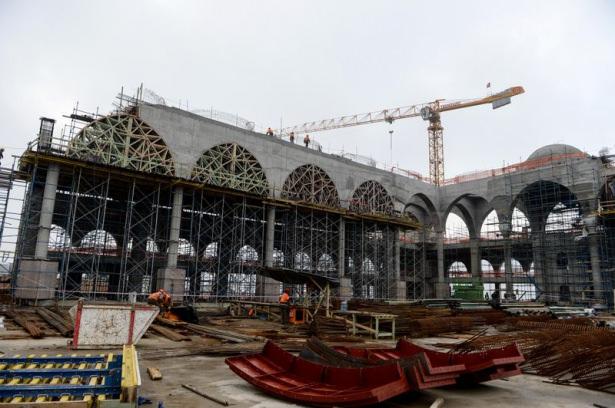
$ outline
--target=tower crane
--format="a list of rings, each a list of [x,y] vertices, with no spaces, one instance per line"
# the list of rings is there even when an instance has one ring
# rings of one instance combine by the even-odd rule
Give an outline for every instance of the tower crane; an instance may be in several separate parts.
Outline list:
[[[515,86],[500,92],[480,98],[457,100],[438,99],[432,102],[365,113],[345,116],[317,121],[308,122],[293,126],[285,127],[276,132],[282,136],[289,135],[292,131],[296,135],[374,123],[385,122],[391,123],[396,120],[420,116],[424,120],[429,122],[428,130],[429,152],[429,173],[431,182],[437,185],[443,185],[444,179],[443,130],[440,114],[444,112],[491,103],[494,110],[511,103],[511,98],[525,92],[524,88],[520,86]]]

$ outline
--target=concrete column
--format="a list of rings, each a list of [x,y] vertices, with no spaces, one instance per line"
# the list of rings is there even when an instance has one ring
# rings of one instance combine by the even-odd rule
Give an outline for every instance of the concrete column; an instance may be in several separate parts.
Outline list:
[[[505,275],[506,293],[510,299],[514,293],[513,288],[512,260],[512,245],[511,241],[509,237],[505,237],[504,244],[504,257]]]
[[[173,192],[173,200],[169,233],[167,260],[167,264],[166,268],[162,268],[157,271],[156,287],[165,289],[171,293],[174,301],[182,301],[185,291],[185,270],[177,267],[178,249],[183,199],[183,187],[177,185]]]
[[[179,186],[176,186],[173,193],[173,200],[169,236],[169,242],[167,260],[167,268],[173,269],[177,268],[178,248],[180,230],[181,216],[183,200],[183,187]]]
[[[400,229],[396,228],[394,232],[393,239],[393,264],[394,280],[393,284],[394,292],[391,294],[398,300],[406,300],[406,281],[401,279],[401,258],[400,233]]]
[[[338,240],[338,263],[337,267],[338,271],[338,276],[340,279],[344,277],[345,273],[345,222],[344,217],[340,215],[339,235]]]
[[[592,270],[592,278],[594,290],[593,298],[600,299],[605,299],[606,294],[603,290],[601,270],[600,247],[599,248],[600,243],[598,235],[594,233],[594,234],[589,235],[589,241],[590,259]]]
[[[396,228],[393,235],[393,257],[394,273],[395,279],[400,280],[401,259],[400,261],[401,254],[400,241],[400,232],[399,228]]]
[[[264,252],[264,266],[268,268],[274,268],[274,249],[275,227],[275,220],[276,210],[274,206],[268,206],[266,209],[265,244]],[[276,301],[280,293],[280,282],[269,277],[261,275],[256,275],[256,287],[255,294],[259,300],[272,302]]]
[[[47,171],[40,216],[35,251],[35,259],[46,259],[48,254],[48,248],[50,232],[55,204],[55,200],[58,184],[58,179],[60,170],[58,164],[50,164]]]
[[[481,278],[481,253],[479,245],[479,239],[471,239],[470,244],[470,257],[471,267],[470,271],[473,278]]]
[[[272,206],[268,206],[266,212],[266,220],[265,243],[265,253],[264,258],[265,262],[265,266],[270,268],[273,267],[274,261],[274,245],[275,225],[275,221],[276,209]]]
[[[449,293],[445,278],[444,263],[444,231],[437,231],[436,234],[437,263],[437,269],[438,273],[436,287],[436,298],[442,298],[447,297]]]

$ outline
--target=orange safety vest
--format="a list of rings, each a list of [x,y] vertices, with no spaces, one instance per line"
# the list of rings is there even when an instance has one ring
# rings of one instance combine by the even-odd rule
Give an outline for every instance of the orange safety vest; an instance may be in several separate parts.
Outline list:
[[[284,293],[280,295],[279,299],[279,303],[288,303],[290,298],[288,294],[285,291]]]

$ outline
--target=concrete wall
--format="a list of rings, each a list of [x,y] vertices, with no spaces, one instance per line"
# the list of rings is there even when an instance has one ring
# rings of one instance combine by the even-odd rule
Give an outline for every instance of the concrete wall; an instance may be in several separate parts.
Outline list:
[[[301,165],[314,164],[325,170],[336,185],[343,206],[347,206],[355,189],[366,180],[374,180],[382,184],[391,196],[398,212],[410,207],[421,222],[435,225],[438,230],[443,229],[450,211],[459,212],[459,207],[468,212],[464,218],[474,223],[478,233],[485,216],[494,208],[501,214],[512,210],[515,197],[527,186],[542,179],[567,186],[579,199],[591,198],[587,195],[597,195],[600,187],[595,185],[596,175],[602,167],[599,159],[594,158],[580,159],[569,159],[565,162],[542,168],[443,186],[439,188],[427,183],[358,163],[342,157],[305,148],[299,143],[295,144],[262,134],[245,130],[178,109],[156,105],[142,105],[139,109],[139,116],[161,135],[169,147],[176,163],[177,175],[183,178],[189,178],[194,165],[204,152],[219,144],[235,142],[250,151],[260,163],[267,177],[272,195],[278,197],[285,180],[292,171]],[[568,185],[572,172],[574,172],[574,185]]]
[[[176,163],[178,177],[189,178],[194,165],[202,154],[209,149],[219,144],[235,142],[250,151],[260,163],[267,177],[273,194],[278,197],[282,187],[289,174],[300,165],[314,164],[325,170],[336,185],[341,200],[345,206],[356,188],[362,183],[369,180],[375,180],[384,186],[393,199],[397,210],[402,211],[413,195],[417,193],[425,194],[433,201],[437,200],[437,190],[433,185],[355,162],[338,156],[307,149],[301,144],[292,144],[274,137],[249,131],[208,119],[179,109],[160,106],[142,105],[138,114],[144,121],[155,129],[168,145]]]

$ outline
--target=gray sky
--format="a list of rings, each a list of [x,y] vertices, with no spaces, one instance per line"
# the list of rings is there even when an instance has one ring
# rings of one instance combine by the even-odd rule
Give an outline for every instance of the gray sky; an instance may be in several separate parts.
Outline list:
[[[473,170],[491,168],[525,159],[534,149],[549,143],[568,143],[594,154],[603,146],[614,146],[612,122],[615,104],[615,2],[603,1],[444,1],[438,2],[416,1],[103,1],[0,1],[0,102],[1,144],[14,154],[36,135],[39,115],[61,119],[78,99],[82,107],[110,111],[113,98],[123,84],[132,91],[141,83],[171,101],[188,101],[190,108],[214,108],[243,116],[262,126],[288,124],[429,101],[439,98],[455,99],[484,96],[488,80],[496,91],[515,85],[525,86],[526,94],[514,98],[511,105],[493,112],[488,105],[444,114],[446,177]],[[328,149],[351,151],[389,161],[388,129],[395,130],[393,159],[402,167],[428,173],[426,123],[416,118],[389,124],[371,125],[313,135]]]

